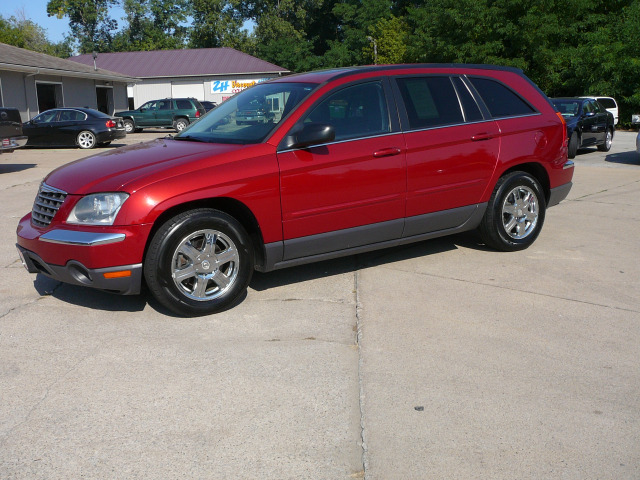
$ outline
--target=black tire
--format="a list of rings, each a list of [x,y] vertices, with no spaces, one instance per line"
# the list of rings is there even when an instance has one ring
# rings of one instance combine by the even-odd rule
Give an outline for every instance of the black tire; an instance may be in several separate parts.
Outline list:
[[[479,227],[480,234],[486,245],[502,251],[515,251],[522,250],[528,247],[536,240],[544,223],[546,207],[546,200],[539,183],[534,177],[525,172],[517,171],[505,175],[500,178],[495,187],[483,218]]]
[[[123,120],[123,124],[125,128],[126,133],[128,134],[132,133],[137,130],[136,129],[133,120],[127,118]]]
[[[571,159],[575,158],[576,155],[578,150],[579,144],[578,134],[574,131],[569,141],[568,148],[568,158]]]
[[[606,152],[610,151],[612,144],[613,134],[613,130],[611,129],[607,129],[607,130],[604,142],[602,145],[598,145],[598,150],[602,152]]]
[[[189,124],[188,120],[184,118],[177,118],[173,123],[173,127],[178,133],[185,129]]]
[[[212,209],[196,209],[179,214],[164,223],[152,237],[144,262],[144,276],[150,291],[161,304],[181,316],[196,316],[214,313],[233,306],[245,292],[253,273],[254,254],[249,235],[237,220],[223,212]]]

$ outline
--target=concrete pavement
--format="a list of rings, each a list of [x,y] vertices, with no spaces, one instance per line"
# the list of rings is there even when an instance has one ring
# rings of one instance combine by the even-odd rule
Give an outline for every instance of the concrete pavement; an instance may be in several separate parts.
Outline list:
[[[573,190],[566,201],[548,211],[542,234],[530,249],[512,254],[485,250],[473,233],[255,276],[242,304],[222,314],[192,319],[174,318],[147,296],[118,297],[29,275],[20,264],[14,245],[17,220],[30,210],[39,182],[51,169],[88,153],[74,149],[24,150],[0,158],[0,479],[120,478],[125,479],[526,479],[640,479],[640,262],[638,258],[640,167],[632,133],[618,133],[608,155],[593,150],[577,155]],[[128,135],[127,144],[165,135],[166,131]]]

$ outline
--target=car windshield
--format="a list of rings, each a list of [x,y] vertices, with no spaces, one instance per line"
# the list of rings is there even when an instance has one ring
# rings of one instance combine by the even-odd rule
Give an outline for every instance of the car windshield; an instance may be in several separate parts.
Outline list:
[[[263,83],[243,91],[230,98],[174,137],[177,140],[190,140],[203,142],[233,144],[252,144],[262,142],[293,109],[297,105],[310,94],[317,85],[304,83]]]
[[[553,104],[557,109],[563,116],[568,118],[572,117],[576,117],[579,113],[580,107],[581,102],[577,100],[553,100]]]

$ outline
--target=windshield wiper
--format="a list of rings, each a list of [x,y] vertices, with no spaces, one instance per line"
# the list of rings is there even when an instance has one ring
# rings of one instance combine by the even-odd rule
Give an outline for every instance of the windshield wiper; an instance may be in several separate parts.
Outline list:
[[[170,137],[174,140],[182,140],[198,142],[207,143],[211,143],[206,140],[201,138],[195,137],[188,135],[184,136],[182,136]]]

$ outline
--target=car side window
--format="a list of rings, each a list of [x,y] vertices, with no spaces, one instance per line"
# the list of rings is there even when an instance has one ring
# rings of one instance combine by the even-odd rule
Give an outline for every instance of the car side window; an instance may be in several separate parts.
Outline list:
[[[171,102],[170,100],[166,100],[164,101],[158,101],[157,104],[157,109],[160,110],[169,110],[171,107]]]
[[[381,134],[390,132],[390,121],[382,82],[376,81],[347,87],[332,94],[324,100],[311,111],[304,120],[304,123],[319,123],[332,125],[335,130],[335,140],[342,140]]]
[[[586,101],[583,105],[583,110],[584,114],[593,113],[594,111],[593,106],[590,101]]]
[[[536,113],[536,110],[517,94],[503,84],[497,81],[485,78],[477,77],[468,77],[471,82],[482,98],[488,109],[491,115],[495,118],[526,115]]]
[[[49,123],[57,121],[57,117],[59,112],[58,110],[52,110],[50,111],[44,112],[36,117],[35,116],[35,121],[36,119],[38,123]]]
[[[176,105],[177,109],[184,109],[188,110],[193,108],[191,104],[192,103],[187,100],[176,100]]]
[[[460,124],[464,122],[463,116],[459,100],[450,78],[446,76],[426,76],[424,77],[406,77],[398,78],[397,82],[407,113],[409,124],[409,129],[418,129],[453,124]]]
[[[594,101],[593,103],[594,105],[595,111],[599,113],[603,113],[606,111],[598,101]]]

